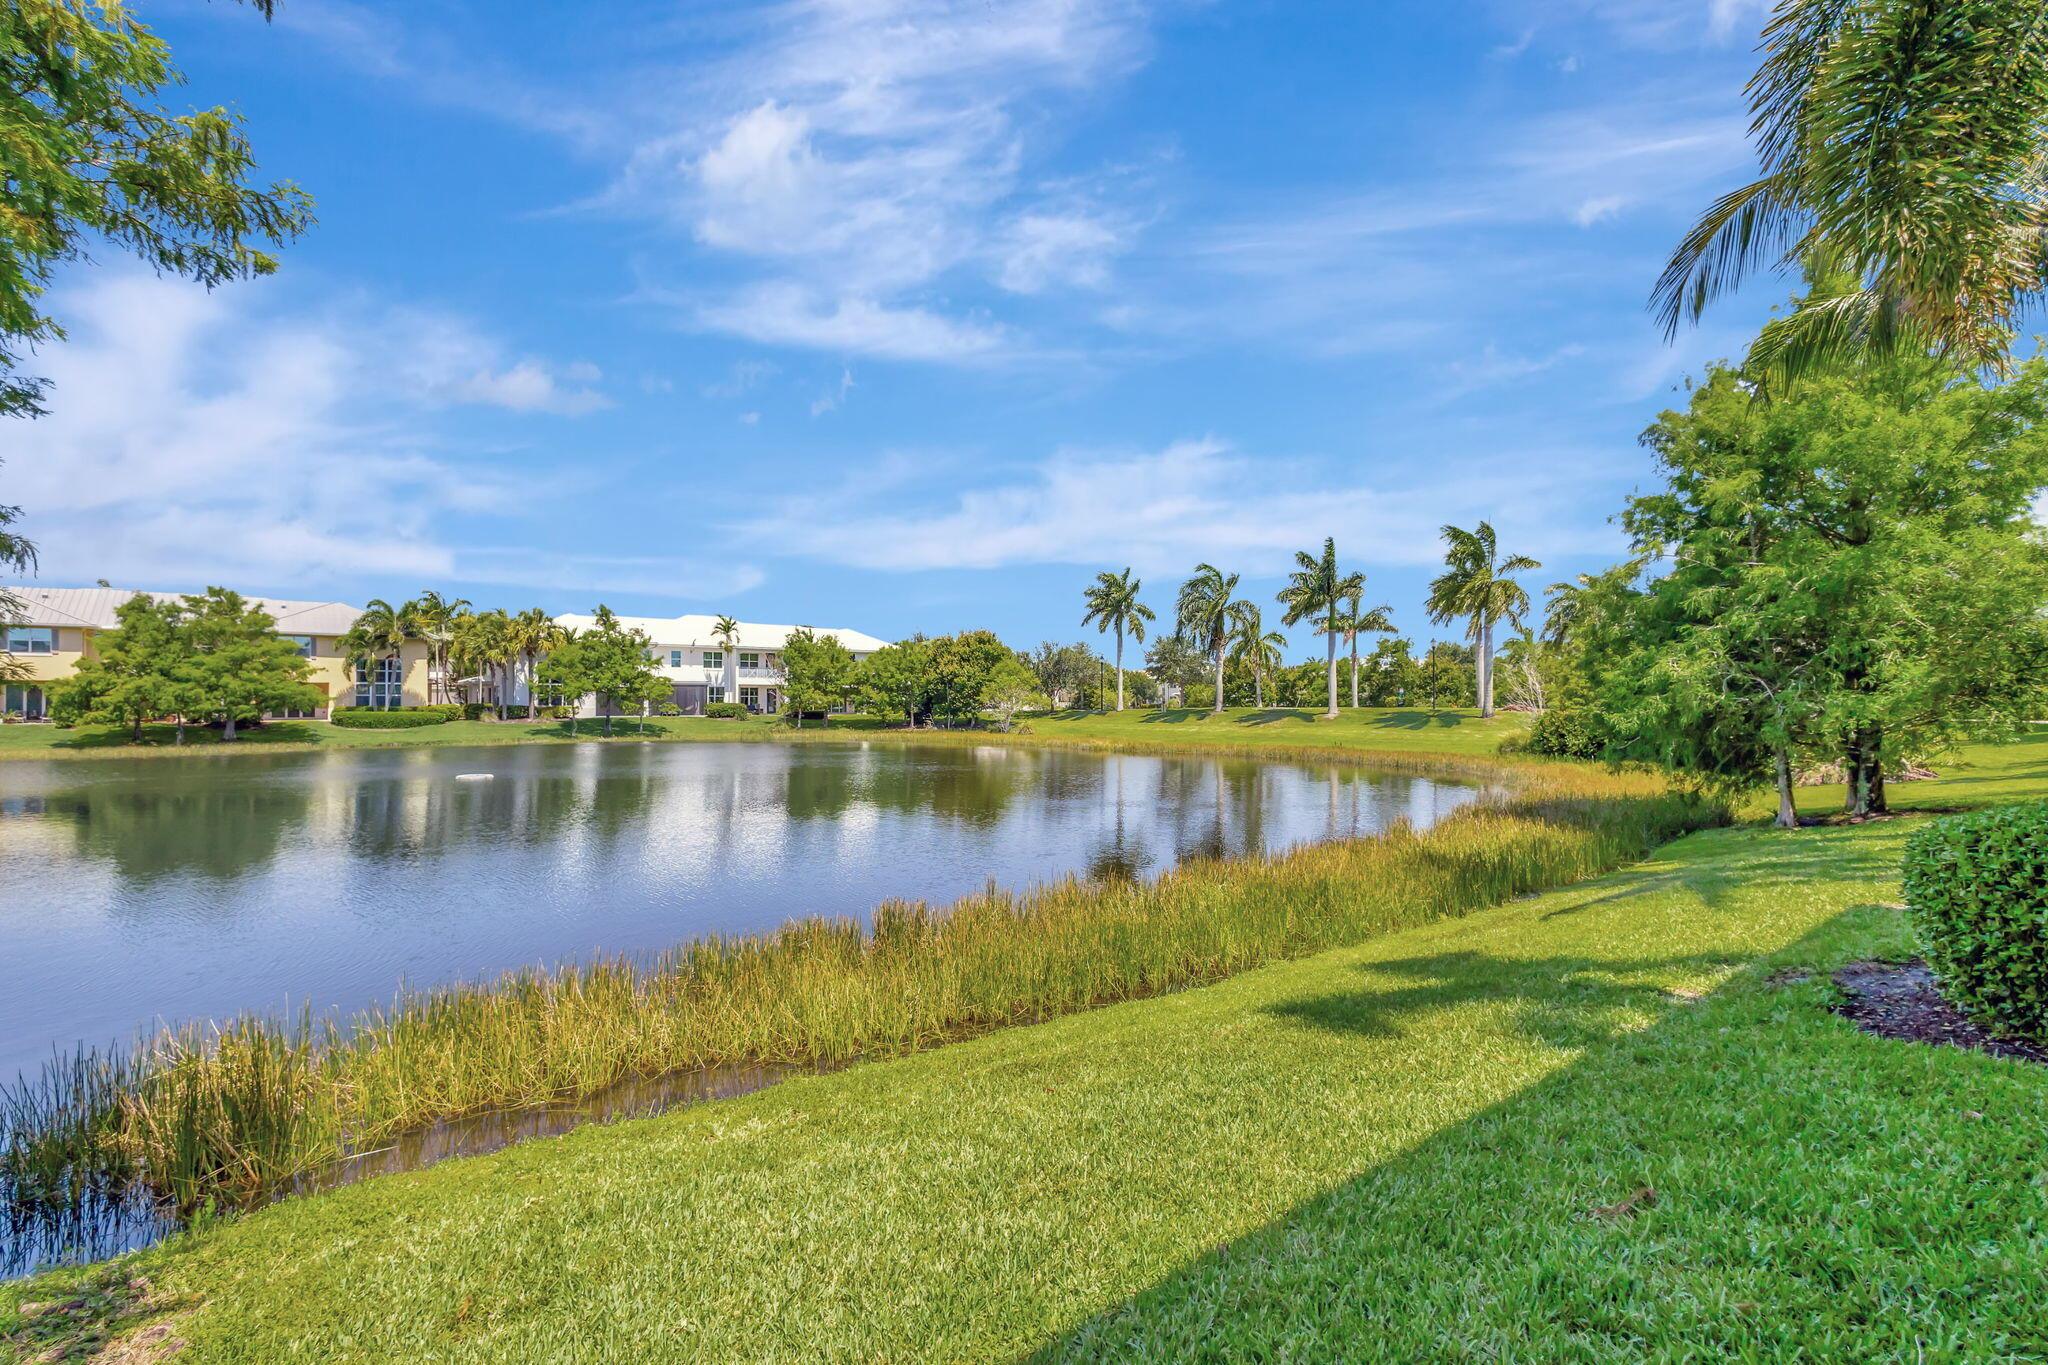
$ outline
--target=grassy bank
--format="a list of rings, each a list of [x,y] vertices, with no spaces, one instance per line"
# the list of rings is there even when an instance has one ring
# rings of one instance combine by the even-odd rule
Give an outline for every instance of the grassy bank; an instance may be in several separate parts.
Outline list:
[[[187,757],[342,749],[574,743],[812,741],[858,736],[907,737],[896,725],[871,717],[841,717],[797,731],[770,717],[729,720],[654,717],[644,722],[615,719],[613,736],[606,741],[598,721],[523,723],[465,721],[394,731],[348,729],[315,722],[278,722],[240,732],[235,742],[224,744],[212,730],[188,730],[186,745],[176,745],[172,726],[145,726],[140,743],[119,727],[86,727],[64,730],[48,725],[0,725],[0,758]],[[1027,721],[1023,738],[1119,746],[1283,746],[1296,748],[1485,755],[1526,725],[1523,717],[1504,715],[1483,721],[1473,712],[1367,708],[1325,722],[1309,711],[1237,709],[1217,717],[1206,711],[1148,710],[1118,714],[1066,713]],[[920,742],[955,732],[920,730]]]
[[[112,1178],[141,1178],[188,1209],[215,1195],[245,1197],[303,1171],[440,1118],[590,1094],[625,1078],[710,1066],[833,1063],[918,1050],[937,1043],[1219,979],[1278,958],[1299,956],[1583,877],[1637,857],[1671,836],[1717,818],[1714,809],[1651,778],[1548,765],[1528,768],[1505,801],[1461,812],[1432,830],[1302,849],[1279,858],[1191,862],[1148,884],[1068,881],[1016,896],[993,891],[936,911],[916,903],[881,906],[868,933],[851,922],[799,921],[772,935],[694,942],[643,968],[616,961],[570,966],[408,997],[341,1033],[254,1019],[160,1036],[131,1056],[81,1058],[13,1097],[0,1167],[22,1189],[59,1188],[81,1164]]]
[[[26,1353],[147,1331],[186,1344],[181,1360],[1002,1359],[1034,1352],[1069,1359],[2030,1359],[2048,1350],[2048,1188],[2041,1184],[2048,1070],[1867,1036],[1828,1012],[1832,967],[1909,948],[1894,902],[1904,820],[1782,834],[1748,827],[1697,834],[1606,878],[1239,975],[1206,988],[1102,1009],[717,1103],[295,1201],[117,1264],[0,1288],[0,1329]],[[1930,807],[2048,793],[2048,744],[1966,757],[1894,797]]]

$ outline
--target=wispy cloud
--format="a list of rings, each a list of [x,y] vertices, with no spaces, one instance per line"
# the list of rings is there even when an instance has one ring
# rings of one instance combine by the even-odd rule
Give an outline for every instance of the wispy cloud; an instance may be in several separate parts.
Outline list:
[[[865,296],[822,293],[791,281],[764,283],[726,297],[697,305],[694,318],[701,325],[765,344],[789,345],[892,359],[966,364],[981,363],[1001,357],[1009,350],[1009,335],[1000,325],[984,320],[956,318],[916,305],[893,306]]]
[[[1452,462],[1438,461],[1427,481],[1378,484],[1334,479],[1314,461],[1251,458],[1212,436],[1179,441],[1158,451],[1129,454],[1057,453],[1008,481],[925,501],[899,487],[879,492],[865,480],[825,493],[785,499],[771,514],[736,527],[747,538],[784,547],[782,552],[868,569],[891,571],[994,569],[1020,565],[1132,563],[1149,572],[1178,572],[1202,558],[1254,574],[1279,572],[1295,550],[1339,533],[1347,554],[1371,565],[1424,565],[1440,558],[1439,526],[1448,518],[1489,516],[1538,554],[1611,549],[1612,534],[1558,517],[1585,475],[1582,466],[1564,459],[1530,461],[1526,452],[1482,478],[1446,482],[1439,476]]]

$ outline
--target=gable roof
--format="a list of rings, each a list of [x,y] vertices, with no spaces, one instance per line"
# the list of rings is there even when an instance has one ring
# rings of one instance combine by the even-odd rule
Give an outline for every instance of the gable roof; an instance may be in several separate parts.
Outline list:
[[[4,585],[0,590],[19,599],[24,606],[14,624],[105,630],[117,626],[116,608],[136,595],[136,590],[109,588],[49,588],[24,585]],[[279,634],[338,635],[346,632],[361,613],[361,608],[344,603],[254,597],[245,599],[274,617]],[[143,594],[158,602],[177,601],[182,594],[150,591]]]

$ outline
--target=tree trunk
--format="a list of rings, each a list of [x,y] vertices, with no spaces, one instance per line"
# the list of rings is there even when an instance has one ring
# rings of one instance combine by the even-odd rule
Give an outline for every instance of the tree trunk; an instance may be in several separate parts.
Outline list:
[[[1255,695],[1255,709],[1264,710],[1263,691],[1263,672],[1262,668],[1254,667]]]
[[[602,734],[609,738],[612,734],[612,706],[605,704],[604,710]]]
[[[1118,676],[1116,695],[1116,709],[1119,713],[1125,709],[1124,680],[1122,664],[1123,650],[1123,629],[1120,624],[1116,633],[1116,669]]]
[[[1883,770],[1882,729],[1866,727],[1853,732],[1846,750],[1844,765],[1848,786],[1844,810],[1854,819],[1886,813],[1888,809]]]
[[[1326,718],[1334,720],[1338,717],[1336,659],[1336,626],[1335,607],[1333,602],[1329,618],[1326,623],[1327,643],[1327,701]]]
[[[537,670],[538,655],[530,655],[526,657],[528,665],[526,672],[529,690],[529,697],[527,707],[527,718],[530,723],[538,719]]]
[[[1220,641],[1215,649],[1215,692],[1213,713],[1220,715],[1224,709],[1224,681],[1225,651]]]
[[[1481,718],[1490,718],[1494,715],[1492,689],[1492,622],[1490,618],[1481,618],[1478,642],[1479,656],[1476,663],[1478,698]]]
[[[1359,706],[1359,679],[1357,642],[1355,634],[1350,643],[1350,708],[1356,710]]]
[[[1778,829],[1793,829],[1797,827],[1796,807],[1794,803],[1792,770],[1788,750],[1781,745],[1775,751],[1775,777],[1778,800],[1778,808],[1775,824]]]
[[[224,727],[222,737],[223,742],[233,742],[236,737],[236,721],[232,708],[224,713]]]
[[[181,745],[185,742],[185,720],[182,714],[177,717],[176,724],[176,744]]]

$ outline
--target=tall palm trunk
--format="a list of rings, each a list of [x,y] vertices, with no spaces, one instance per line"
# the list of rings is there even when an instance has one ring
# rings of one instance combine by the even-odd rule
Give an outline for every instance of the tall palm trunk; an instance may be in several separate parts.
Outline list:
[[[1351,636],[1349,644],[1350,660],[1350,708],[1356,710],[1359,706],[1359,663],[1356,631]]]
[[[1479,620],[1478,655],[1476,662],[1476,684],[1481,718],[1489,718],[1494,714],[1492,690],[1492,619],[1483,615]]]
[[[1224,709],[1224,681],[1225,649],[1223,640],[1219,637],[1214,651],[1215,663],[1215,691],[1213,713],[1220,715]]]
[[[1116,669],[1118,676],[1116,695],[1116,709],[1119,713],[1125,709],[1124,678],[1122,665],[1124,632],[1120,622],[1116,632]]]
[[[1338,716],[1336,655],[1337,635],[1336,604],[1333,600],[1326,623],[1327,645],[1327,703],[1326,718],[1335,720]]]

